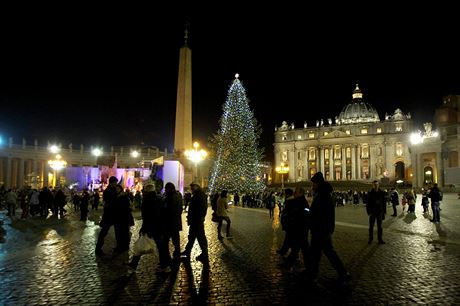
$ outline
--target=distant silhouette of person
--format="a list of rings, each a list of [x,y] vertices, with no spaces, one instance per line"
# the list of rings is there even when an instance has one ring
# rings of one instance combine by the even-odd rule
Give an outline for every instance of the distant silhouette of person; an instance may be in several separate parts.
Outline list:
[[[89,194],[86,188],[84,188],[81,195],[80,202],[80,212],[81,216],[80,217],[80,221],[86,221],[87,219],[89,202],[90,198]]]
[[[397,211],[396,206],[400,205],[399,204],[399,195],[395,188],[391,188],[390,198],[392,205],[393,210],[393,214],[390,216],[397,216]]]

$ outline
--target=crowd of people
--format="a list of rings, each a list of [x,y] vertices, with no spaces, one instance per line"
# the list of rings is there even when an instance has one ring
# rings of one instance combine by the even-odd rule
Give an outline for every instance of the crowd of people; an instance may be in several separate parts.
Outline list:
[[[131,243],[130,228],[135,225],[132,210],[137,208],[141,210],[142,222],[139,234],[153,240],[157,248],[159,257],[158,272],[165,273],[171,271],[171,265],[182,259],[189,260],[195,240],[199,245],[202,253],[196,258],[205,265],[209,264],[208,244],[204,223],[208,208],[208,196],[198,183],[190,184],[190,192],[186,192],[183,196],[170,181],[164,187],[164,193],[160,193],[162,188],[152,181],[144,183],[142,192],[126,192],[115,177],[110,177],[108,186],[102,193],[98,190],[89,191],[85,187],[81,192],[60,188],[49,189],[45,187],[39,190],[29,188],[4,190],[0,188],[0,201],[8,208],[8,216],[15,218],[18,203],[22,210],[21,218],[38,215],[47,217],[49,213],[64,216],[66,212],[66,204],[71,203],[75,212],[80,212],[80,220],[87,221],[89,208],[98,212],[101,202],[104,206],[95,251],[97,256],[103,255],[104,240],[113,225],[117,247],[113,250],[115,254],[128,251]],[[365,192],[351,191],[334,191],[331,185],[325,181],[322,173],[318,172],[311,178],[312,190],[308,191],[301,187],[281,190],[267,190],[258,194],[242,194],[235,193],[232,200],[226,189],[209,196],[219,240],[232,239],[231,230],[231,220],[228,212],[229,204],[268,209],[270,218],[274,218],[274,210],[277,204],[282,228],[286,237],[277,252],[285,260],[279,266],[290,269],[296,263],[301,251],[305,268],[304,273],[307,278],[312,280],[317,277],[320,258],[323,253],[337,272],[340,281],[347,281],[350,277],[333,246],[332,241],[335,225],[335,210],[337,206],[364,204],[369,218],[369,244],[373,243],[375,223],[377,226],[378,244],[384,244],[382,223],[387,213],[387,206],[393,206],[393,217],[398,215],[397,208],[401,203],[403,213],[414,214],[417,197],[413,189],[409,189],[400,194],[394,187],[389,191],[381,189],[378,181],[374,181],[371,190]],[[421,190],[423,212],[428,214],[431,201],[432,222],[440,223],[440,204],[442,200],[442,193],[435,183]],[[187,211],[188,241],[184,250],[181,250],[180,233],[182,229],[182,214]],[[142,255],[136,254],[129,263],[131,269],[136,270]],[[224,220],[226,224],[226,237],[221,233]],[[174,250],[170,252],[170,241]]]

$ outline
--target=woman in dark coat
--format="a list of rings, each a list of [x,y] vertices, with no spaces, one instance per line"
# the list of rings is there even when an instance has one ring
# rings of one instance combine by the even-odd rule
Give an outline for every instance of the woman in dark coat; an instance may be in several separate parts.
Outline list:
[[[129,198],[127,194],[123,192],[123,187],[120,185],[116,185],[117,198],[116,198],[114,207],[113,207],[115,235],[117,243],[117,245],[114,251],[117,252],[123,252],[129,250],[130,240],[130,227],[134,225],[134,219],[132,215],[130,206],[130,202]]]

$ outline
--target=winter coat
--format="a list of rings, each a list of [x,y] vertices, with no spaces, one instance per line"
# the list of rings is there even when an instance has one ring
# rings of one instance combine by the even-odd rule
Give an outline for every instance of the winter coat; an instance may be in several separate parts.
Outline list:
[[[377,190],[372,189],[368,194],[368,201],[366,204],[366,210],[368,215],[373,215],[375,216],[382,215],[386,214],[386,206],[385,195],[383,191],[379,189]]]
[[[151,191],[144,194],[142,202],[141,211],[143,223],[142,222],[141,232],[147,233],[151,237],[160,234],[164,234],[167,230],[166,226],[168,221],[166,215],[166,210],[165,205],[163,199],[158,196],[155,191]]]
[[[165,209],[166,217],[168,221],[166,224],[167,226],[167,230],[173,232],[182,230],[182,213],[183,201],[182,196],[179,192],[174,190],[174,191],[170,193],[166,193],[164,200],[165,204]]]
[[[206,214],[207,214],[207,199],[206,195],[203,191],[202,189],[198,189],[193,192],[193,194],[190,203],[187,217],[187,221],[189,225],[194,225],[199,224],[204,222]]]
[[[225,198],[219,197],[218,201],[217,202],[217,207],[216,212],[217,216],[222,217],[226,217],[228,216],[227,212],[228,206],[228,201],[226,196]]]
[[[312,235],[325,236],[330,235],[334,232],[335,226],[335,206],[332,199],[332,186],[327,182],[323,182],[319,185],[318,189],[314,195],[312,203],[310,209],[310,227]]]

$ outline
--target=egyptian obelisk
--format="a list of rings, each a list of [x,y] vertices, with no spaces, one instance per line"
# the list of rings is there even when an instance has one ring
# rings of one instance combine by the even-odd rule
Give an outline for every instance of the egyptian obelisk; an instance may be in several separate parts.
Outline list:
[[[191,50],[188,46],[188,29],[186,25],[184,40],[184,45],[180,50],[179,61],[178,82],[177,93],[176,112],[175,129],[174,150],[177,154],[182,155],[184,151],[192,148],[192,87],[191,80],[192,82],[191,57]]]

